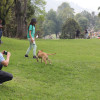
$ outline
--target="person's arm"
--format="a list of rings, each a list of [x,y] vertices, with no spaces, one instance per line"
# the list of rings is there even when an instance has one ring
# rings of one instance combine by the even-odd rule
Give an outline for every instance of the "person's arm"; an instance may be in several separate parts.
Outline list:
[[[29,35],[32,43],[33,43],[33,39],[31,35],[31,34],[33,27],[31,24],[29,27]]]
[[[7,56],[6,60],[5,60],[0,63],[6,67],[8,66],[11,54],[9,53],[11,52],[7,52]]]
[[[31,35],[31,31],[30,29],[29,34],[30,38],[32,43],[33,43],[33,40]]]

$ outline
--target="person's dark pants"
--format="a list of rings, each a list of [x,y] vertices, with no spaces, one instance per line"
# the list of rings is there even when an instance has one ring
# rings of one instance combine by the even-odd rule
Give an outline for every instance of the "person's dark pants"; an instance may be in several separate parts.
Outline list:
[[[7,81],[12,80],[13,76],[13,75],[7,72],[5,72],[1,70],[2,68],[2,66],[0,66],[0,83],[6,82]]]
[[[0,45],[1,43],[2,31],[0,29]]]

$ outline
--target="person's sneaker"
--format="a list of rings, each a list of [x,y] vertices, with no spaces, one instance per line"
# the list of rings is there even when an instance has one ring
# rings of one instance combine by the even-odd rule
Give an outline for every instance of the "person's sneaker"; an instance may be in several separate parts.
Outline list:
[[[1,83],[0,83],[1,86],[3,84]]]
[[[28,57],[27,53],[25,56],[26,57]]]
[[[32,57],[35,59],[38,57],[34,56]]]

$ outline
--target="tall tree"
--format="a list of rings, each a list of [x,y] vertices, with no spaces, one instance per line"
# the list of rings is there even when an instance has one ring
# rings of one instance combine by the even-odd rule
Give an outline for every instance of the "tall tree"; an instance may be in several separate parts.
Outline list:
[[[15,13],[17,25],[17,33],[16,37],[24,37],[26,35],[27,31],[27,27],[26,16],[27,4],[27,0],[14,0],[15,2]]]
[[[28,0],[27,5],[27,21],[30,21],[35,12],[35,10],[34,6],[31,2],[31,0]]]
[[[56,21],[57,23],[56,14],[56,10],[55,12],[52,8],[50,11],[49,10],[46,16],[46,20],[44,22],[43,27],[44,31],[44,35],[52,34],[56,34]]]
[[[13,5],[14,4],[13,0],[0,0],[0,19],[4,20],[3,21],[3,25],[5,25],[7,16],[9,12],[9,11]]]
[[[84,17],[80,17],[78,20],[79,24],[81,27],[83,31],[87,29],[88,29],[89,23],[88,19]]]
[[[47,20],[43,23],[46,25],[43,26],[44,32],[44,36],[47,35],[49,35],[54,34],[55,30],[56,27],[54,26],[56,26],[54,22],[55,21],[49,20]]]
[[[6,21],[5,29],[6,31],[4,32],[8,33],[4,35],[7,36],[14,36],[22,38],[26,36],[27,30],[27,21],[29,25],[30,20],[33,16],[41,18],[39,17],[44,14],[45,10],[44,12],[44,7],[45,3],[44,0],[32,0],[34,1],[33,4],[31,0],[0,0],[0,17],[3,21],[3,23],[4,25]],[[8,27],[12,28],[10,31]],[[36,14],[36,15],[34,14],[35,12]]]
[[[80,13],[76,14],[75,18],[79,23],[80,25],[81,23],[82,29],[88,28],[90,30],[94,30],[94,29],[96,25],[97,15],[96,17],[95,12],[90,13],[87,11],[83,11]]]
[[[35,16],[42,15],[45,13],[45,7],[46,3],[45,0],[31,0],[32,3],[34,7],[35,11]]]
[[[93,28],[95,24],[95,19],[94,21],[95,15],[95,13],[94,12],[90,13],[89,12],[84,10],[84,11],[81,12],[82,16],[83,16],[88,19],[88,27]]]
[[[60,38],[65,39],[74,39],[75,38],[75,34],[76,30],[80,30],[80,26],[79,25],[74,19],[68,18],[67,20],[63,25],[62,29],[62,33],[60,37]]]
[[[100,16],[100,11],[98,14],[99,18]],[[98,7],[98,10],[100,10],[100,7]]]
[[[67,18],[73,18],[74,16],[74,9],[70,7],[69,3],[63,2],[65,3],[63,3],[58,7],[57,11],[57,15],[61,17],[62,18],[62,22],[66,22],[64,21],[67,20]]]

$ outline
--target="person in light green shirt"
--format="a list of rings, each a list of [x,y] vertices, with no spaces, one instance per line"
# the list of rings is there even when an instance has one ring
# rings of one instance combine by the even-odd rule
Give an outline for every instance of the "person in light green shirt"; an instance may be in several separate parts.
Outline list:
[[[25,57],[28,57],[28,55],[32,47],[33,47],[33,58],[36,58],[36,50],[37,46],[35,42],[35,26],[36,22],[37,22],[35,18],[33,18],[33,20],[32,18],[29,26],[28,29],[27,39],[28,38],[30,45],[26,52]]]

